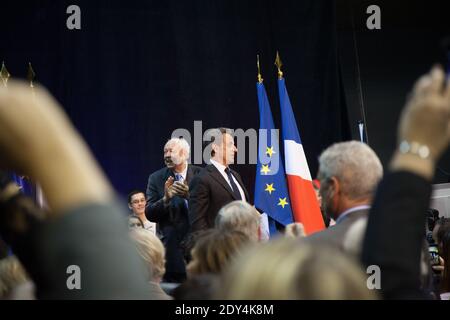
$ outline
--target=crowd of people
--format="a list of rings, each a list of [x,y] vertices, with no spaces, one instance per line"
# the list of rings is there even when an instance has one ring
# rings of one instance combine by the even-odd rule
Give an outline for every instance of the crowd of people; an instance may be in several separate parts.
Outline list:
[[[233,137],[227,129],[218,128],[213,133],[210,164],[202,168],[188,163],[190,148],[185,139],[171,138],[164,147],[164,167],[149,176],[146,190],[134,190],[129,193],[126,206],[116,194],[85,143],[53,97],[42,88],[36,88],[33,96],[25,84],[13,82],[6,88],[0,88],[0,169],[4,170],[0,177],[0,298],[5,299],[243,299],[450,299],[450,219],[443,217],[433,219],[432,225],[426,222],[432,188],[431,183],[438,160],[450,143],[450,87],[440,66],[433,69],[417,81],[402,112],[398,126],[397,148],[385,170],[376,154],[367,144],[355,141],[334,143],[319,156],[319,171],[313,183],[327,229],[307,236],[300,222],[288,225],[277,235],[270,235],[264,217],[249,201],[249,194],[238,172],[231,169],[237,151]],[[45,192],[48,208],[41,209],[8,178],[7,171],[20,172],[39,182]],[[80,279],[73,278],[71,270],[81,270]],[[72,280],[80,285],[69,285]]]

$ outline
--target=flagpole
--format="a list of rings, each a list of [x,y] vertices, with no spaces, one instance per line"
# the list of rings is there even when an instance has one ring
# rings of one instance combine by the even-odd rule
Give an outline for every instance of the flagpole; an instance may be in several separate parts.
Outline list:
[[[35,95],[34,84],[33,82],[35,78],[35,73],[32,67],[31,62],[29,62],[28,65],[27,78],[29,82],[33,97],[34,99]]]
[[[38,182],[36,182],[36,195],[35,195],[38,206],[42,209],[46,208],[47,206],[42,188]],[[36,75],[32,67],[31,62],[28,63],[27,77],[32,94],[34,100],[35,97],[35,91],[34,80],[36,76]]]
[[[355,57],[356,70],[355,71],[357,80],[356,85],[356,89],[358,94],[360,111],[361,120],[364,124],[365,141],[368,146],[369,144],[369,138],[367,126],[365,107],[362,85],[360,66],[356,35],[354,17],[354,11],[352,7],[351,16],[352,32],[353,42]]]
[[[258,70],[257,76],[257,80],[259,84],[263,83],[263,79],[261,73],[260,66],[259,55],[257,55],[257,72]]]
[[[10,77],[10,74],[7,69],[5,65],[4,61],[2,61],[2,66],[0,70],[0,77],[3,85],[6,89],[8,85],[8,81]],[[24,188],[23,182],[21,177],[15,173],[13,171],[12,174],[13,174],[15,183],[19,186],[22,192],[23,192]]]

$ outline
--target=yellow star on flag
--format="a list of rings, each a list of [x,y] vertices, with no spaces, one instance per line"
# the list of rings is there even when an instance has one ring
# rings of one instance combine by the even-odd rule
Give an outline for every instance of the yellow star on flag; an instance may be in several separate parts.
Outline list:
[[[272,147],[268,148],[270,147],[265,148],[268,150],[266,150],[266,154],[270,156],[268,157],[272,157],[272,154],[276,153],[273,149],[273,145]]]
[[[279,202],[278,205],[281,206],[282,206],[283,210],[285,206],[288,205],[287,199],[286,197],[284,198],[279,198]]]
[[[271,171],[272,170],[270,170],[268,165],[262,165],[261,173],[267,175],[267,173]]]
[[[270,195],[273,191],[277,190],[273,187],[273,185],[274,183],[270,184],[266,184],[266,188],[265,191],[269,192]]]

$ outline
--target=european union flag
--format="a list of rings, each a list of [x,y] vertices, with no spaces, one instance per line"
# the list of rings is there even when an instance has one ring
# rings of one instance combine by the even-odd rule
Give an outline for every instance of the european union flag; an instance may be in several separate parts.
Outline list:
[[[269,227],[271,236],[276,233],[275,222],[285,225],[293,222],[293,219],[290,200],[286,182],[286,178],[284,168],[279,150],[279,136],[278,132],[275,128],[271,111],[264,85],[262,81],[257,83],[257,90],[260,118],[260,126],[258,144],[258,158],[255,188],[255,207],[267,214],[269,218]]]

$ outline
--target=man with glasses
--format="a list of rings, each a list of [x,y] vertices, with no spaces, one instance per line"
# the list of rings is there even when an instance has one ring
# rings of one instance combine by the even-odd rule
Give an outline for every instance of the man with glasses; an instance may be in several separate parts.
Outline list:
[[[309,242],[330,245],[353,256],[359,256],[367,222],[368,214],[374,193],[383,173],[382,165],[376,153],[366,144],[355,141],[336,143],[326,149],[319,157],[319,167],[318,178],[320,182],[320,192],[322,208],[327,216],[335,220],[336,225],[317,233],[313,234],[306,238]]]
[[[156,223],[149,221],[145,215],[146,201],[144,192],[140,190],[134,190],[128,194],[128,208],[132,211],[132,215],[137,217],[142,223],[142,227],[147,230],[153,232],[156,236]]]

